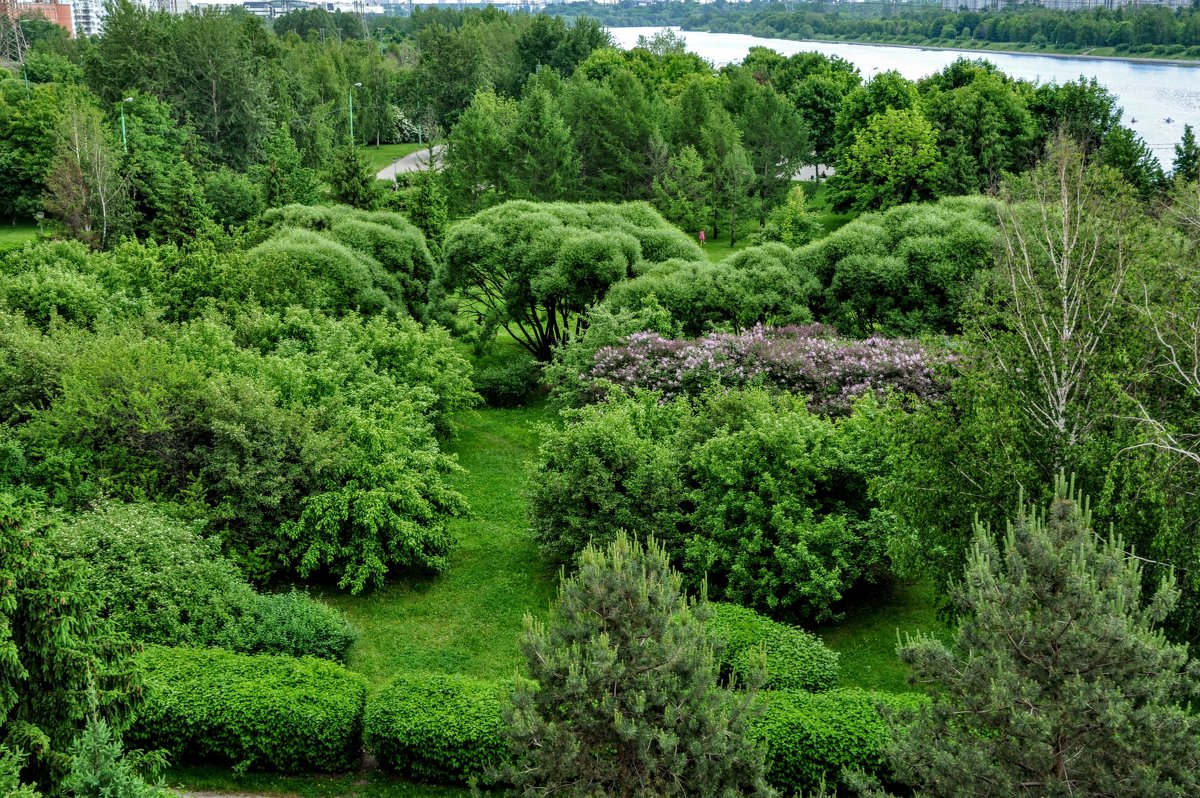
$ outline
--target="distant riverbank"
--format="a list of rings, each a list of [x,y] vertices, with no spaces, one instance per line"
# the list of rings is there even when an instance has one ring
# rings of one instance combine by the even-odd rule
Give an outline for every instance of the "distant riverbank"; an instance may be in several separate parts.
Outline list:
[[[994,54],[1020,56],[1039,56],[1051,58],[1090,60],[1105,60],[1149,64],[1200,67],[1200,60],[1181,56],[1146,56],[1109,54],[1114,48],[1107,47],[1073,51],[1056,50],[1047,45],[1045,49],[1033,47],[1021,48],[1019,43],[996,43],[971,40],[950,43],[937,39],[922,43],[853,39],[801,38],[752,34],[759,38],[774,40],[802,42],[818,42],[826,44],[857,44],[865,46],[888,47],[921,50],[942,50],[967,54]],[[740,33],[736,31],[723,31],[696,29],[696,32]]]

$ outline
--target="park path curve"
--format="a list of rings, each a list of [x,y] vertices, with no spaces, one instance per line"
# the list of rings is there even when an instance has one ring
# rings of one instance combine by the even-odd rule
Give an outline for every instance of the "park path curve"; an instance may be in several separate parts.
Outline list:
[[[430,152],[429,148],[423,148],[399,159],[392,164],[387,165],[377,173],[377,179],[390,181],[394,180],[398,173],[408,173],[422,171],[429,168],[430,160]],[[433,159],[435,168],[441,168],[443,156],[445,151],[445,145],[438,144],[432,148]]]

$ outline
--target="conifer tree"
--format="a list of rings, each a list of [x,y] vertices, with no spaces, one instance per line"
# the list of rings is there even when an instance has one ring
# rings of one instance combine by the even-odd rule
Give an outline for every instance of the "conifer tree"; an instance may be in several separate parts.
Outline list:
[[[932,798],[1100,796],[1194,796],[1200,793],[1200,722],[1185,706],[1200,680],[1184,646],[1172,644],[1156,628],[1179,598],[1173,580],[1164,580],[1143,602],[1140,564],[1114,535],[1102,540],[1092,529],[1087,505],[1060,479],[1048,511],[1022,510],[1008,529],[1002,553],[988,531],[978,526],[965,580],[954,592],[964,619],[952,648],[930,638],[911,640],[901,648],[901,657],[914,667],[914,681],[936,686],[931,708],[897,725],[891,756],[898,777]]]
[[[574,194],[579,178],[580,164],[573,137],[559,109],[557,101],[547,88],[531,83],[520,102],[512,150],[513,156],[512,171],[516,193],[530,199],[554,201],[568,199]]]
[[[119,731],[127,726],[140,693],[140,681],[133,658],[134,646],[103,617],[95,596],[85,591],[77,563],[59,561],[47,551],[45,531],[30,524],[24,512],[7,493],[0,493],[0,747],[30,755],[23,768],[25,776],[46,792],[54,792],[70,764],[65,751],[92,716],[105,717]]]
[[[663,798],[674,796],[771,795],[764,781],[764,752],[746,738],[753,691],[738,696],[718,686],[713,654],[703,635],[704,605],[693,605],[680,591],[680,576],[671,569],[665,551],[651,539],[644,547],[621,532],[605,550],[590,545],[581,555],[577,574],[561,582],[557,612],[547,626],[527,616],[521,645],[532,681],[520,680],[508,718],[515,763],[505,775],[524,796]]]
[[[336,153],[328,175],[332,196],[336,201],[361,209],[371,209],[378,198],[378,190],[376,186],[376,178],[356,148],[352,146],[343,148]]]

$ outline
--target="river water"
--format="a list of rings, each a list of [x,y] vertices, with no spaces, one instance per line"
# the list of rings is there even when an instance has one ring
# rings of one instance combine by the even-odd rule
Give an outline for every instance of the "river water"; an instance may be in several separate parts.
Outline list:
[[[1068,81],[1093,77],[1116,97],[1124,112],[1122,120],[1146,142],[1165,167],[1170,166],[1185,123],[1192,125],[1200,136],[1200,67],[1130,61],[914,48],[877,45],[772,39],[736,34],[678,31],[691,50],[717,66],[741,61],[753,46],[767,47],[785,55],[812,51],[839,56],[854,64],[866,80],[878,71],[893,69],[912,81],[939,71],[960,57],[985,58],[1012,77],[1044,83]],[[621,48],[632,48],[640,35],[651,36],[661,28],[650,27],[610,28],[615,41]]]

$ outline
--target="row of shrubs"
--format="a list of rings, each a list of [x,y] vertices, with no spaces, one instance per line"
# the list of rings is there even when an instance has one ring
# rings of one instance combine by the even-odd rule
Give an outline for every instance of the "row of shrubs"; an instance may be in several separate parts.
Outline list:
[[[129,741],[148,748],[165,748],[175,759],[227,763],[238,768],[290,772],[341,772],[357,766],[364,745],[385,769],[421,781],[459,784],[485,778],[505,762],[507,754],[504,713],[512,685],[459,675],[417,674],[401,675],[368,702],[366,679],[337,664],[308,657],[241,654],[223,650],[150,646],[139,656],[144,676],[144,703]],[[813,636],[732,605],[713,603],[707,629],[719,649],[722,674],[747,679],[756,657],[766,662],[764,708],[753,728],[768,748],[768,771],[773,784],[787,793],[815,788],[823,779],[833,783],[844,766],[879,770],[887,731],[876,705],[912,706],[911,697],[835,689],[838,659]]]

